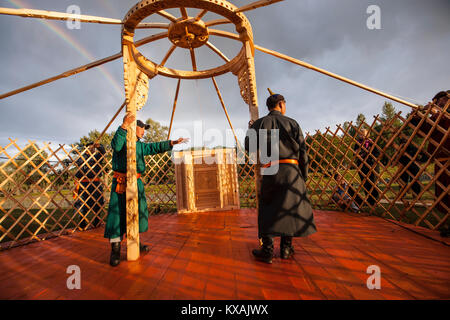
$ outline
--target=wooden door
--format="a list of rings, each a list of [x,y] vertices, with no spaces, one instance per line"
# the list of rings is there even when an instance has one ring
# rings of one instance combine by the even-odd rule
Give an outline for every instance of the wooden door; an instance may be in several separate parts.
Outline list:
[[[197,210],[200,210],[210,208],[220,208],[220,192],[218,180],[218,168],[217,164],[195,164],[194,167],[194,174],[195,196],[195,203]]]

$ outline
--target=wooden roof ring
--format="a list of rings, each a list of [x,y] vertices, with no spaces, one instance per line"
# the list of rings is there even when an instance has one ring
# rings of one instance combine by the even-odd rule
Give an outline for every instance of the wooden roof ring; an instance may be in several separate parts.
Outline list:
[[[239,12],[237,7],[226,1],[202,0],[143,0],[134,6],[126,15],[123,20],[122,36],[123,42],[128,45],[139,69],[144,72],[150,77],[156,74],[174,78],[191,79],[199,79],[208,78],[220,75],[230,71],[244,60],[245,46],[247,40],[253,48],[253,36],[251,27],[248,20],[243,13]],[[167,32],[161,34],[161,37],[166,37],[171,41],[173,45],[168,54],[170,54],[176,47],[188,49],[192,52],[197,48],[204,45],[208,46],[211,50],[219,55],[226,62],[221,66],[206,70],[197,70],[194,59],[193,62],[193,70],[180,70],[167,68],[162,64],[156,63],[144,57],[138,50],[134,43],[133,39],[135,30],[141,21],[152,14],[159,14],[171,20],[169,27]],[[225,18],[220,23],[233,23],[239,35],[239,40],[244,43],[240,51],[233,59],[229,59],[212,44],[208,40],[210,34],[207,24],[200,19],[204,15],[209,11],[221,15]],[[197,17],[188,17],[186,11],[186,7],[191,8],[203,9]],[[164,9],[179,8],[182,14],[181,18],[176,18],[164,11]],[[167,58],[163,60],[165,64]]]
[[[139,68],[150,77],[158,73],[170,77],[186,79],[198,79],[216,76],[231,71],[238,76],[241,93],[246,103],[250,103],[251,118],[255,117],[256,113],[252,104],[256,105],[256,87],[254,79],[254,70],[253,55],[255,49],[328,76],[416,109],[417,105],[408,101],[314,66],[310,64],[275,51],[254,45],[251,27],[243,12],[270,5],[284,0],[259,0],[238,8],[224,0],[148,0],[141,1],[128,12],[123,21],[115,19],[93,16],[71,14],[59,12],[30,9],[24,9],[0,8],[0,14],[42,19],[67,20],[79,19],[80,22],[91,23],[122,24],[123,41],[128,44],[137,61]],[[5,98],[57,80],[62,78],[71,76],[119,58],[123,56],[123,52],[95,61],[55,76],[0,95],[0,100]],[[172,42],[172,46],[160,64],[156,64],[140,54],[137,47],[168,36]],[[195,53],[195,46],[207,44],[207,46],[225,60],[226,64],[213,69],[200,71],[196,70]],[[164,68],[165,63],[177,46],[186,47],[187,39],[191,39],[192,46],[190,49],[193,71],[187,71]],[[243,47],[239,53],[234,59],[230,60],[205,38],[207,34],[225,37],[243,42]],[[136,42],[132,38],[135,29],[167,29],[168,31],[147,37]],[[169,19],[172,23],[136,23],[154,13]],[[219,30],[209,29],[209,27],[226,23],[234,23],[238,34]],[[209,11],[223,15],[225,19],[217,19],[202,23],[201,18]],[[198,8],[203,10],[193,19],[187,15],[186,7]],[[181,18],[177,18],[165,11],[168,8],[180,8]],[[180,39],[184,25],[186,39]],[[247,59],[247,69],[243,67]],[[200,39],[195,39],[196,35]]]

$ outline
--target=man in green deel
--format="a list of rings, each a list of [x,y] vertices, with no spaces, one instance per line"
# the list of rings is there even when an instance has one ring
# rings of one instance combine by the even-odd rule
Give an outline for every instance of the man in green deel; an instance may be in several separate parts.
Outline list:
[[[112,167],[114,173],[113,178],[109,205],[104,237],[110,239],[111,245],[111,249],[110,266],[117,266],[120,262],[120,243],[126,230],[126,176],[127,162],[126,141],[127,129],[135,120],[135,116],[127,115],[123,118],[123,123],[117,130],[112,140],[111,145],[113,150]],[[148,211],[145,193],[144,185],[139,176],[145,172],[146,167],[144,157],[148,155],[153,155],[166,152],[172,149],[175,144],[183,143],[188,141],[188,139],[182,138],[152,143],[144,143],[139,140],[144,136],[145,132],[150,126],[137,119],[136,126],[136,134],[137,138],[136,147],[136,161],[138,177],[137,181],[138,191],[139,231],[141,233],[148,230]],[[149,252],[148,246],[140,243],[140,252]]]

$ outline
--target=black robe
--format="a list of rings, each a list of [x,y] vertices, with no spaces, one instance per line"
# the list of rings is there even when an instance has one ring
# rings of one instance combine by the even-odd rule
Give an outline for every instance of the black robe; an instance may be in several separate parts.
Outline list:
[[[254,129],[257,133],[257,150],[261,148],[259,133],[262,129],[267,129],[267,138],[261,143],[267,143],[267,150],[270,150],[270,130],[279,128],[279,159],[297,159],[300,165],[285,163],[278,164],[278,170],[277,174],[266,175],[262,169],[261,189],[259,194],[258,223],[258,231],[259,237],[266,236],[289,236],[298,237],[307,236],[317,231],[314,220],[311,204],[307,195],[306,182],[308,171],[308,156],[306,150],[306,146],[302,131],[298,124],[294,119],[284,116],[279,111],[271,111],[268,115],[255,121],[249,130]],[[245,143],[246,151],[251,153],[252,149],[249,145],[251,139],[248,131]],[[263,165],[265,160],[261,158],[261,162]]]
[[[77,200],[75,201],[74,206],[81,213],[80,216],[81,221],[80,225],[82,228],[86,227],[88,221],[83,216],[89,213],[96,214],[101,210],[104,203],[103,190],[103,183],[100,181],[87,181],[90,179],[101,178],[103,174],[102,170],[103,164],[103,157],[106,152],[103,146],[102,145],[95,151],[93,155],[87,150],[76,160],[77,170],[75,176],[79,181],[79,187]],[[93,226],[97,226],[100,222],[101,217],[99,214],[94,220]]]

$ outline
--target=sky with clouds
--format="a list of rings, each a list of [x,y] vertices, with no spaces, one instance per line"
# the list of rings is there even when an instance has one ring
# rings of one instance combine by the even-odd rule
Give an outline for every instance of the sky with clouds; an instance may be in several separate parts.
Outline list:
[[[450,49],[450,0],[286,0],[281,2],[245,13],[252,25],[255,43],[416,103],[425,104],[439,91],[450,89],[450,65],[447,60]],[[29,140],[73,143],[93,129],[102,130],[109,121],[123,101],[123,62],[119,59],[97,68],[0,100],[0,145],[5,146],[11,137],[23,142]],[[68,29],[65,21],[53,21],[2,15],[0,19],[1,48],[0,53],[0,93],[7,92],[119,52],[121,48],[120,26],[83,23],[80,29]],[[305,133],[355,119],[358,113],[362,113],[369,119],[380,111],[386,99],[318,73],[256,51],[255,55],[256,77],[261,117],[266,113],[267,87],[284,95],[287,101],[287,115],[297,120]],[[174,121],[173,138],[190,133],[193,139],[194,127],[202,126],[204,131],[214,129],[224,133],[229,127],[211,79],[182,81]],[[70,5],[77,5],[83,14],[122,19],[136,1],[113,0],[0,0],[0,7],[29,8],[65,12]],[[141,119],[151,118],[169,126],[177,80],[158,76],[150,81],[149,100],[137,116]],[[241,135],[245,132],[249,118],[248,108],[241,98],[236,77],[230,73],[216,78],[233,125]],[[160,61],[170,47],[170,42],[165,38],[142,47],[141,52],[153,61]],[[229,39],[211,36],[210,40],[231,59],[240,50],[240,43]],[[207,48],[202,46],[197,52],[199,68],[207,68],[221,64],[220,58]],[[177,49],[167,62],[166,67],[191,69],[190,60],[187,50]],[[369,5],[378,5],[381,11],[381,30],[369,30],[365,22],[370,15],[366,11]],[[193,140],[191,144],[212,146],[216,143],[210,138]],[[139,30],[134,39],[139,39],[162,30]],[[168,22],[163,17],[151,15],[145,22]],[[410,109],[394,102],[396,109],[405,113]],[[223,25],[214,28],[235,32],[234,27]],[[114,131],[122,120],[120,116],[109,129]],[[209,13],[202,19],[206,21],[217,18],[214,14]],[[238,7],[253,1],[231,1]],[[189,16],[194,16],[198,9],[188,9]],[[178,17],[178,10],[167,10]]]

